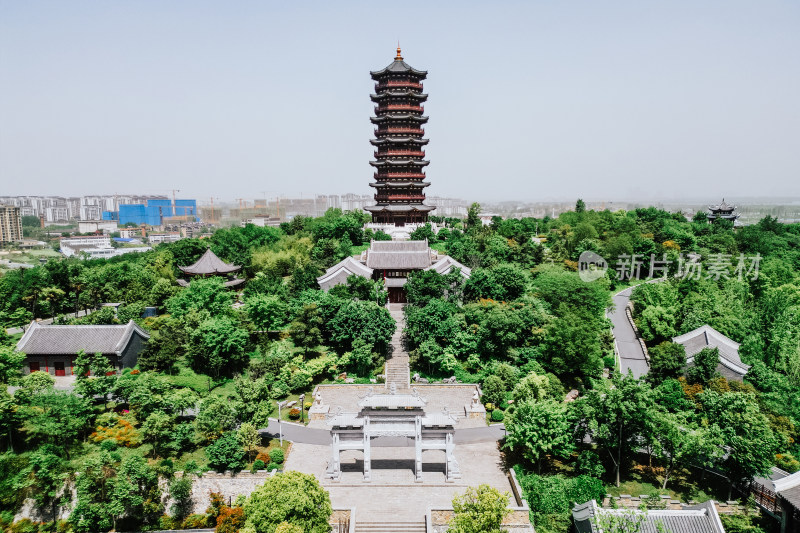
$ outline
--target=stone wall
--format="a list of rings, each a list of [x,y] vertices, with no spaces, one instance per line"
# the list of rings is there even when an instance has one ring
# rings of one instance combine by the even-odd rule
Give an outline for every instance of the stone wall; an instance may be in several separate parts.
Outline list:
[[[644,502],[646,505],[651,498],[647,495],[635,496],[623,494],[617,497],[613,497],[607,494],[603,500],[602,507],[612,507],[612,500],[617,507],[633,509],[638,509]],[[752,512],[752,510],[736,501],[730,501],[724,502],[714,501],[718,514],[737,514],[747,512]],[[701,503],[691,500],[687,503],[671,498],[667,495],[660,495],[660,502],[656,504],[658,508],[672,510],[682,510],[688,507]]]

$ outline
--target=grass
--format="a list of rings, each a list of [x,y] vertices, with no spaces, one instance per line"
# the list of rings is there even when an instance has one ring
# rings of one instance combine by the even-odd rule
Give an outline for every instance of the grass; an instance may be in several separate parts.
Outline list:
[[[190,368],[179,364],[179,371],[177,375],[162,374],[166,381],[175,387],[185,387],[190,388],[199,394],[204,396],[209,393],[209,385],[214,390],[213,382],[208,376],[197,373]]]

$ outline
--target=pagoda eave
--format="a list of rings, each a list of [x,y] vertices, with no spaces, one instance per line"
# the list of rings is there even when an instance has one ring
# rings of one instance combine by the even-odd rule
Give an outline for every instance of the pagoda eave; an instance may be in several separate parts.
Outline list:
[[[415,187],[422,188],[430,186],[430,183],[421,181],[415,182],[414,181],[398,182],[386,181],[388,182],[372,182],[368,185],[375,188],[394,188]]]
[[[377,123],[384,122],[390,120],[410,120],[422,123],[426,123],[428,121],[429,117],[421,115],[407,114],[386,114],[379,116],[369,118],[372,123]]]
[[[409,90],[407,91],[403,91],[389,92],[378,94],[371,94],[370,97],[372,101],[377,102],[384,99],[391,97],[409,97],[416,100],[422,101],[426,101],[428,97],[428,94],[422,93],[416,93]]]
[[[393,205],[385,205],[365,206],[363,209],[372,213],[389,212],[395,213],[412,211],[425,212],[429,212],[435,209],[435,206],[430,206],[422,204],[403,204]]]
[[[408,143],[422,145],[427,145],[430,141],[427,139],[419,139],[411,137],[385,137],[380,139],[371,139],[370,142],[372,145],[377,146],[389,143],[400,144],[406,144]]]
[[[391,166],[426,166],[430,164],[430,161],[420,160],[382,160],[380,161],[370,161],[369,164],[375,167],[380,167],[388,165]]]

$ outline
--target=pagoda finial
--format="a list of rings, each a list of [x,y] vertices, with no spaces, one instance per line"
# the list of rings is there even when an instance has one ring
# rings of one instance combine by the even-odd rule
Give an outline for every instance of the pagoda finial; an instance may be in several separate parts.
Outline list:
[[[403,60],[403,58],[401,54],[401,49],[400,44],[398,39],[397,54],[395,60]]]

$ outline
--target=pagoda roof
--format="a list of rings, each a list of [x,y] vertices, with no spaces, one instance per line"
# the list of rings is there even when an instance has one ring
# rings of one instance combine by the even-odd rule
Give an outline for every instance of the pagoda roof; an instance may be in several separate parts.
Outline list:
[[[436,206],[430,206],[422,204],[397,204],[379,205],[381,204],[373,206],[365,206],[363,209],[370,212],[402,212],[413,211],[428,212],[434,210]]]
[[[722,201],[720,204],[716,205],[709,205],[709,209],[713,211],[732,211],[737,207],[734,205],[730,205],[725,202],[724,197]]]
[[[398,46],[397,50],[397,54],[393,62],[384,68],[379,70],[370,72],[372,78],[377,80],[382,77],[388,74],[411,74],[417,76],[421,79],[425,79],[427,75],[427,71],[423,71],[415,69],[406,63],[405,62],[401,54],[401,50]]]
[[[383,115],[370,118],[371,122],[375,123],[382,122],[389,120],[410,120],[424,123],[428,121],[429,117],[420,115],[416,115],[407,113],[403,114],[399,113],[388,113]]]
[[[214,275],[227,274],[239,271],[241,266],[225,263],[216,256],[211,249],[207,249],[201,258],[192,265],[185,267],[179,267],[180,270],[187,274],[194,275]]]
[[[430,183],[421,181],[408,181],[400,182],[389,181],[385,182],[373,182],[369,184],[371,187],[380,188],[391,188],[414,187],[419,187],[421,188],[430,186]]]
[[[421,139],[410,137],[385,137],[380,139],[374,139],[370,140],[370,143],[375,146],[390,143],[403,144],[408,143],[424,145],[429,143],[429,139]]]
[[[430,164],[430,161],[420,160],[381,160],[379,161],[370,161],[370,165],[377,167],[386,166],[384,165],[397,166],[411,165],[418,166],[426,166]]]
[[[409,97],[424,101],[428,98],[428,94],[415,92],[411,90],[391,90],[375,94],[370,95],[371,101],[378,101],[390,97]]]

